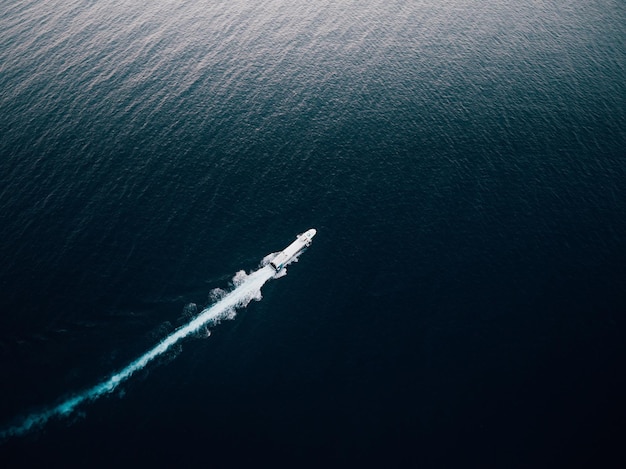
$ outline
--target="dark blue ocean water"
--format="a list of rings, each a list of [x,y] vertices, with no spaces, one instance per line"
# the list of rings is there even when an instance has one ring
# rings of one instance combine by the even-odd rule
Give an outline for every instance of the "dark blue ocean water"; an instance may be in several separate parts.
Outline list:
[[[0,420],[2,427],[105,379],[189,320],[190,303],[207,306],[213,288],[227,288],[235,271],[256,269],[262,257],[287,245],[297,233],[314,226],[319,232],[312,246],[284,277],[265,284],[262,298],[212,330],[210,338],[188,338],[110,395],[27,435],[0,443],[2,467],[91,467],[142,463],[236,467],[268,462],[295,467],[373,462],[402,467],[624,467],[626,319],[626,5],[612,0],[481,2],[475,0],[254,2],[241,1],[7,0],[0,7]]]

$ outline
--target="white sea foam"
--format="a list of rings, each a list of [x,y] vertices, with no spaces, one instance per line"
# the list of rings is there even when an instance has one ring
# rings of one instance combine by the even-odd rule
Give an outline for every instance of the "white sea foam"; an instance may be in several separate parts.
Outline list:
[[[215,324],[224,319],[232,319],[235,315],[237,309],[245,307],[253,300],[261,300],[261,288],[267,281],[275,276],[275,272],[271,267],[266,265],[248,275],[243,271],[237,272],[233,279],[234,290],[223,294],[217,302],[206,308],[185,325],[172,333],[151,349],[125,367],[102,382],[90,388],[67,399],[56,406],[43,411],[31,414],[23,418],[20,423],[0,431],[0,441],[12,436],[19,436],[44,425],[51,419],[57,417],[65,417],[74,413],[79,405],[87,401],[92,401],[104,395],[112,392],[122,383],[128,379],[136,372],[147,366],[151,361],[167,352],[175,349],[175,345],[184,338],[191,334],[201,332],[206,336],[210,334],[208,327]]]

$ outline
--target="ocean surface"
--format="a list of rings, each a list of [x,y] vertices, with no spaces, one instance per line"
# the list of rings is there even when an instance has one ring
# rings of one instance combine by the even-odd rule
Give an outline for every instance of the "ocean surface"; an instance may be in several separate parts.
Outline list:
[[[0,431],[1,467],[127,467],[134,463],[159,467],[256,467],[340,467],[360,463],[385,467],[486,468],[625,467],[626,377],[626,6],[622,0],[511,1],[445,0],[250,1],[4,0],[0,6]],[[280,277],[262,285],[262,299],[238,310],[237,316],[184,338],[110,392],[16,436],[6,430],[106,380],[217,301],[238,271],[254,272],[267,254],[278,251],[309,227],[319,231],[311,247]]]

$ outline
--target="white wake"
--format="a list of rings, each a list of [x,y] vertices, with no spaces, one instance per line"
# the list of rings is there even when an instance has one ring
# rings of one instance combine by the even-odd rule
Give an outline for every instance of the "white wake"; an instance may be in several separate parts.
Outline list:
[[[247,306],[251,300],[261,300],[261,287],[277,273],[267,263],[265,258],[260,269],[247,275],[244,271],[238,272],[233,279],[234,289],[220,298],[217,302],[202,311],[188,323],[175,331],[127,366],[100,383],[68,399],[56,406],[41,412],[31,414],[23,418],[20,423],[0,431],[0,441],[12,436],[18,436],[45,425],[51,418],[70,415],[79,405],[87,401],[92,401],[115,390],[118,386],[157,357],[163,354],[182,339],[206,326],[210,326],[223,319],[230,319],[234,317],[236,309]]]

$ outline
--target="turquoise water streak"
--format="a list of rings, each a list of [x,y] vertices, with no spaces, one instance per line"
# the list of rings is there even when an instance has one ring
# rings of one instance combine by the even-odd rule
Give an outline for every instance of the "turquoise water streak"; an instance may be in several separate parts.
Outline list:
[[[159,356],[165,353],[182,339],[206,326],[232,315],[237,308],[245,307],[252,300],[261,300],[261,287],[271,278],[275,275],[275,271],[268,265],[244,277],[239,276],[236,287],[216,303],[205,309],[195,318],[187,324],[168,336],[157,345],[118,372],[99,384],[68,399],[53,408],[26,416],[19,425],[0,430],[0,439],[23,435],[46,424],[51,418],[70,415],[81,404],[87,401],[92,401],[115,390],[118,386]]]

